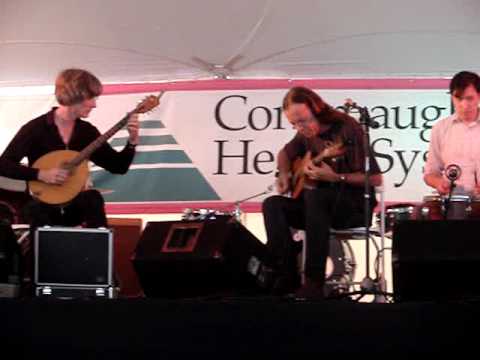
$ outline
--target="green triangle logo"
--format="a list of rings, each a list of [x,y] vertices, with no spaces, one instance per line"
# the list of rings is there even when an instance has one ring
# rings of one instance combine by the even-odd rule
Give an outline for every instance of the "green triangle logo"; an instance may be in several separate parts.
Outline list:
[[[140,136],[140,140],[136,155],[128,172],[124,175],[112,174],[100,168],[94,168],[91,172],[92,181],[95,188],[102,190],[105,202],[138,202],[161,201],[201,201],[220,200],[219,196],[196,167],[171,134],[167,134],[162,130],[162,134],[144,135]],[[140,123],[142,129],[166,129],[164,125],[160,120],[147,120]],[[127,137],[114,137],[109,144],[122,148],[127,141]]]

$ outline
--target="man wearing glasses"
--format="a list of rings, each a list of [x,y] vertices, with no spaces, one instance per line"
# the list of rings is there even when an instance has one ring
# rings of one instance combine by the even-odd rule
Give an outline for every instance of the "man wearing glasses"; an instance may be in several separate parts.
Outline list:
[[[294,87],[288,91],[283,101],[283,111],[297,133],[279,152],[277,158],[278,177],[276,185],[279,194],[267,198],[262,205],[267,237],[267,243],[273,267],[279,274],[273,286],[273,293],[280,295],[296,292],[297,297],[319,299],[324,297],[325,270],[329,249],[329,228],[342,228],[364,226],[365,212],[364,200],[365,168],[366,157],[363,130],[360,124],[353,118],[342,112],[336,110],[326,103],[313,91],[304,87]],[[298,272],[297,257],[300,250],[291,236],[291,228],[304,229],[306,233],[306,243],[305,276],[303,285]],[[382,177],[377,163],[373,157],[369,156],[370,161],[369,168],[371,191],[371,202],[370,215],[376,204],[373,187],[381,185]]]

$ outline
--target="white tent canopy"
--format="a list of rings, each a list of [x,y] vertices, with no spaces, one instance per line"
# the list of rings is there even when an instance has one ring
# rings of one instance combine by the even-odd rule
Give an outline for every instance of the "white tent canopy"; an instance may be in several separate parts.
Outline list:
[[[447,77],[462,69],[479,71],[480,44],[480,2],[476,0],[403,0],[324,1],[320,0],[247,0],[239,1],[217,0],[177,0],[173,1],[143,0],[54,0],[44,1],[22,0],[0,0],[0,87],[50,84],[60,69],[73,66],[89,69],[106,83],[116,83],[208,79],[213,77],[250,78],[318,78]]]

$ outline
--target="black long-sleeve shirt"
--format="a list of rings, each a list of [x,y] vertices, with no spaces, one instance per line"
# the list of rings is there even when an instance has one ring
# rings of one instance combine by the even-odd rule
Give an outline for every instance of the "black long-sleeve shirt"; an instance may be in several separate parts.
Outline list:
[[[39,170],[31,167],[34,162],[42,156],[52,151],[69,149],[67,150],[81,151],[101,135],[97,128],[88,122],[80,119],[76,119],[72,135],[68,144],[64,143],[54,122],[54,115],[55,107],[52,110],[30,121],[20,129],[4,151],[0,158],[0,175],[11,178],[21,180],[37,180]],[[104,143],[91,155],[90,160],[97,165],[112,173],[123,174],[127,172],[135,154],[135,148],[127,144],[123,150],[119,152],[112,148],[108,143]],[[19,163],[25,156],[28,160],[28,167]]]

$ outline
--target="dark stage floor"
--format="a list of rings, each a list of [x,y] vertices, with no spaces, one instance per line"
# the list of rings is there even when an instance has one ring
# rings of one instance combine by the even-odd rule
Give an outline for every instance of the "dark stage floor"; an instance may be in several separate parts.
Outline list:
[[[476,329],[480,319],[480,301],[430,302],[418,302],[390,304],[358,303],[342,300],[326,300],[314,302],[258,296],[254,297],[221,297],[164,300],[160,299],[64,300],[39,298],[21,299],[0,299],[1,338],[2,350],[12,350],[15,358],[44,355],[56,358],[145,358],[149,359],[188,353],[213,353],[228,357],[268,353],[275,355],[300,352],[317,353],[354,353],[367,355],[373,353],[393,354],[416,352],[457,352],[477,348]]]

